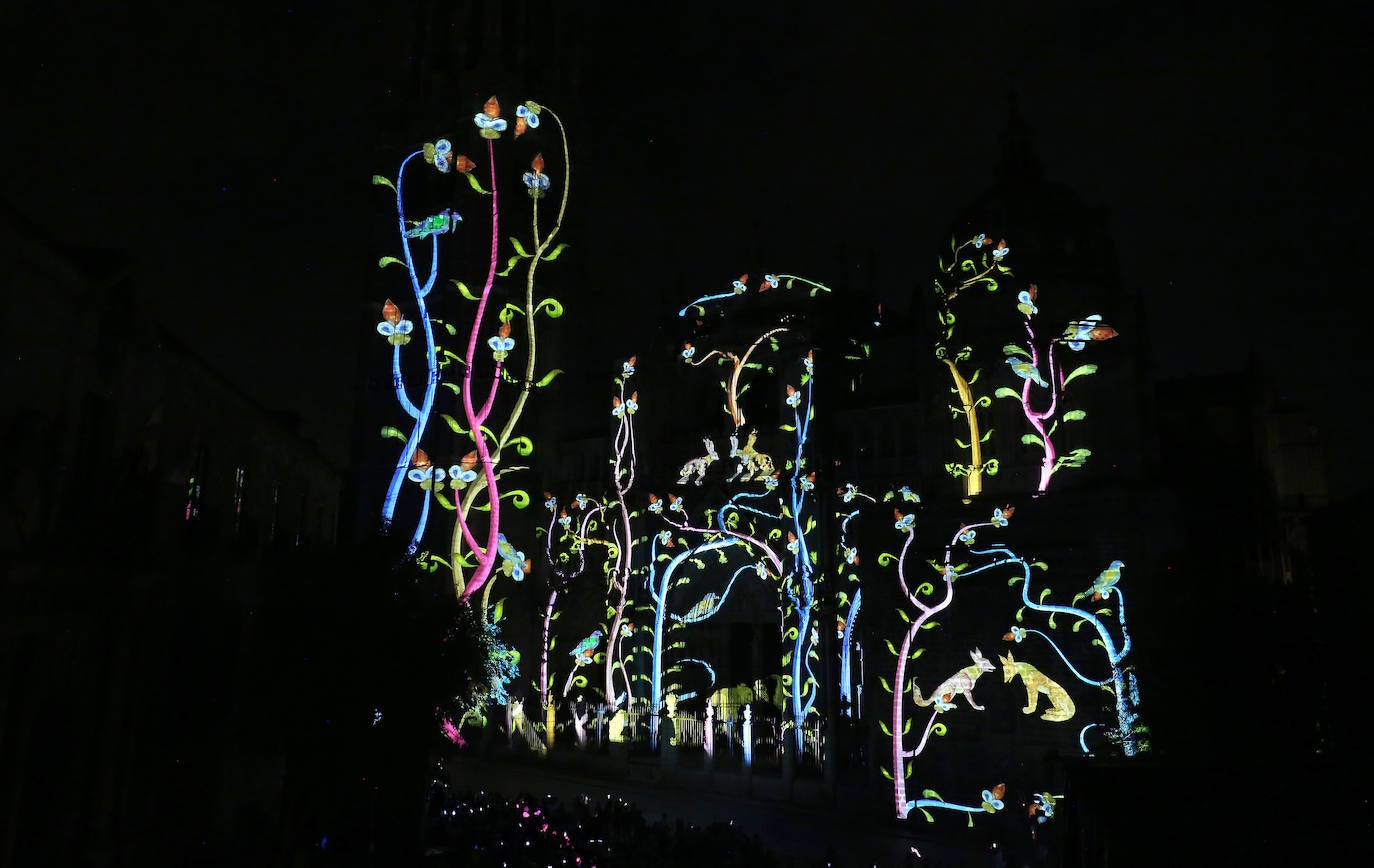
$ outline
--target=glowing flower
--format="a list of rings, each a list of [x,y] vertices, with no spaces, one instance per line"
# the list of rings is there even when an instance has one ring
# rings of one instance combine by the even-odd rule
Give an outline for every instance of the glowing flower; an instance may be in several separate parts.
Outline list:
[[[1022,642],[1028,633],[1025,629],[1016,626],[1012,626],[1008,633],[1004,634],[1003,640],[1012,641],[1018,643]]]
[[[809,349],[807,354],[803,361],[803,362],[807,375],[814,375],[814,359],[813,357],[814,351]]]
[[[667,530],[663,530],[658,535],[658,544],[665,546],[670,547],[674,544],[672,542],[671,531]]]
[[[994,813],[1004,808],[1004,803],[1001,798],[1005,795],[1005,784],[999,784],[990,790],[983,790],[982,795],[983,802],[981,808],[990,813]]]
[[[739,279],[733,281],[732,287],[735,294],[741,294],[747,291],[747,282],[749,278],[747,274],[743,274]]]
[[[528,129],[533,129],[539,127],[539,118],[538,114],[540,107],[536,104],[528,102],[517,107],[516,112],[516,123],[514,134],[517,138]]]
[[[788,540],[786,547],[788,551],[794,554],[798,553],[800,545],[800,542],[793,532],[788,531],[787,536]]]
[[[565,529],[571,526],[571,518],[568,514],[566,509],[562,509],[558,519],[559,522]]]
[[[786,403],[790,406],[794,408],[798,407],[801,397],[800,393],[791,385],[789,383],[786,387]]]
[[[771,475],[763,480],[767,491],[771,491],[777,488],[779,484],[780,472],[775,472]]]
[[[905,501],[919,503],[921,502],[919,495],[916,493],[911,491],[908,486],[903,486],[898,490]]]
[[[459,172],[466,175],[472,171],[477,165],[465,155],[457,154],[451,158],[454,168]]]
[[[846,562],[853,565],[857,565],[859,562],[859,556],[856,548],[852,547],[843,547],[843,555]]]
[[[441,138],[434,143],[424,143],[423,152],[426,162],[432,164],[442,173],[449,173],[451,166],[451,143],[446,139]]]
[[[859,493],[857,486],[852,483],[847,483],[844,489],[836,491],[842,495],[843,501],[847,503],[852,501]]]
[[[1006,245],[1005,240],[1000,240],[992,252],[993,254],[994,260],[1000,261],[1005,255],[1009,253],[1009,249]]]
[[[678,513],[684,512],[685,506],[685,502],[680,498],[673,494],[669,494],[670,507],[669,507],[671,511],[680,512]]]
[[[779,279],[774,275],[770,274],[766,274],[759,289],[760,292],[766,291],[771,288],[775,288],[779,286]]]
[[[681,355],[684,360],[691,360],[695,353],[695,347],[690,343],[685,343]]]
[[[958,536],[958,540],[966,545],[970,545],[975,541],[976,535],[976,530],[962,525]]]
[[[462,458],[459,463],[450,467],[448,471],[455,489],[461,489],[478,478],[475,469],[478,459],[478,453],[474,450]]]
[[[980,234],[974,239],[973,244],[976,249],[982,247],[986,243],[990,243],[985,234]]]
[[[651,493],[649,496],[649,511],[655,514],[661,514],[663,507],[662,501],[655,495]]]
[[[613,396],[613,407],[612,412],[613,416],[620,417],[627,415],[632,415],[638,409],[637,400],[637,391],[632,393],[631,397],[622,403],[619,397]]]
[[[523,174],[523,180],[531,197],[540,199],[550,187],[550,178],[543,173],[544,163],[541,154],[536,154],[531,163],[531,171]]]
[[[1014,507],[1009,506],[1005,508],[995,508],[994,513],[991,520],[994,525],[1000,527],[1007,527],[1009,519],[1014,512]]]
[[[584,493],[578,493],[575,498],[575,503],[579,509],[585,509],[589,501]]]
[[[799,486],[803,492],[814,490],[815,484],[815,472],[813,471],[804,477],[798,480]]]
[[[423,490],[442,491],[445,487],[441,481],[446,477],[443,469],[434,467],[431,460],[423,450],[417,448],[412,461],[412,467],[407,473],[407,478],[418,483]]]
[[[1036,284],[1030,284],[1026,290],[1021,291],[1018,295],[1018,310],[1023,314],[1027,316],[1032,316],[1038,313],[1038,309],[1034,303],[1038,296],[1038,289]]]
[[[498,554],[502,560],[502,572],[518,582],[522,581],[526,574],[531,569],[531,560],[525,557],[524,553],[515,549],[508,541],[504,534],[498,534]]]
[[[628,620],[622,621],[620,632],[623,637],[633,636],[635,628],[632,622]]]
[[[414,327],[412,322],[403,318],[398,308],[389,298],[383,306],[383,321],[377,325],[377,331],[387,338],[388,342],[395,346],[402,346],[410,342],[410,335]]]
[[[632,356],[630,359],[623,363],[623,376],[629,376],[635,374],[635,367],[637,360],[637,356]]]
[[[479,133],[483,138],[492,139],[500,139],[500,133],[507,128],[507,122],[500,117],[500,105],[494,96],[487,100],[481,113],[474,116],[474,122],[479,129]]]
[[[551,512],[555,510],[557,506],[557,502],[555,496],[549,492],[545,492],[546,500],[544,504],[545,508],[549,509]]]
[[[894,515],[895,519],[894,526],[899,531],[909,532],[914,528],[915,514],[904,514],[899,510],[894,509]]]
[[[500,362],[505,360],[509,351],[514,348],[515,342],[510,336],[511,328],[509,321],[505,321],[499,326],[497,336],[488,339],[488,343],[493,351],[493,357],[496,361]]]

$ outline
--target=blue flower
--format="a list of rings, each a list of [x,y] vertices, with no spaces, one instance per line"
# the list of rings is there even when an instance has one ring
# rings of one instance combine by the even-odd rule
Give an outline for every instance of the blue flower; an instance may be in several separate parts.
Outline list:
[[[1022,642],[1028,633],[1025,629],[1016,626],[1012,626],[1004,638],[1008,638],[1012,641],[1018,643]]]
[[[552,494],[548,494],[544,506],[552,511],[556,508],[557,504],[556,498]]]
[[[847,503],[852,501],[859,493],[855,484],[848,482],[842,492],[842,500]]]
[[[451,166],[450,156],[452,149],[451,143],[446,139],[441,138],[434,143],[424,143],[423,151],[426,162],[432,164],[442,173],[449,173]]]
[[[981,248],[985,243],[989,243],[985,234],[980,234],[974,239],[973,243],[975,248]]]
[[[904,514],[897,510],[894,510],[895,519],[894,526],[898,531],[909,532],[914,528],[915,514]]]
[[[967,545],[971,544],[974,542],[976,535],[976,530],[968,527],[961,527],[961,531],[958,536],[958,540]]]
[[[686,343],[681,353],[682,358],[685,360],[691,360],[695,353],[695,348],[691,343]]]

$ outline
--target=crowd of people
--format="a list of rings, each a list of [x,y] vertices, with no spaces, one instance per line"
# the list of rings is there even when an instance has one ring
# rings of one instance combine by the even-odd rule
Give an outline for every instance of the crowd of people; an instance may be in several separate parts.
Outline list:
[[[750,866],[754,868],[782,868],[786,863],[759,841],[728,822],[699,827],[682,821],[648,820],[636,804],[611,795],[595,798],[584,794],[570,804],[554,797],[522,793],[513,799],[479,790],[458,793],[440,792],[431,800],[425,864],[435,866],[480,866],[484,868],[548,868],[626,868],[650,865],[660,868],[679,866]]]

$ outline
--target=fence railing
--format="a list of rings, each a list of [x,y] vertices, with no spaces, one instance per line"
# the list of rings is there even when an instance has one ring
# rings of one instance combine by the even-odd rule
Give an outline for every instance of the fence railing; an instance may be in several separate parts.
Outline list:
[[[741,764],[769,770],[781,766],[786,740],[795,738],[790,719],[776,707],[761,701],[744,704],[721,704],[706,710],[678,710],[670,716],[661,708],[656,718],[647,700],[637,698],[613,716],[603,709],[590,714],[583,708],[577,716],[586,722],[583,737],[577,739],[569,723],[575,720],[571,709],[557,707],[554,714],[560,728],[555,733],[555,745],[564,744],[571,748],[601,750],[616,742],[635,752],[651,752],[656,721],[660,741],[682,754],[704,753],[708,759],[722,765]],[[819,768],[825,759],[824,720],[813,714],[801,726],[800,749],[796,756],[799,766]],[[524,718],[511,738],[523,746],[542,753],[547,740],[543,715],[537,720]]]

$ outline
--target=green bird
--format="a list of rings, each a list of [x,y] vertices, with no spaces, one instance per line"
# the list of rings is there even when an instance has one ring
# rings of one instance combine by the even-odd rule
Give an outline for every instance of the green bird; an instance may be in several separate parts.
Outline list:
[[[1089,589],[1079,596],[1090,595],[1093,602],[1109,598],[1114,587],[1121,578],[1121,569],[1125,566],[1121,560],[1113,560],[1108,568],[1104,569],[1094,581]]]
[[[1006,362],[1019,377],[1033,381],[1039,386],[1048,388],[1049,384],[1045,381],[1036,367],[1030,363],[1013,356],[1006,357]]]

